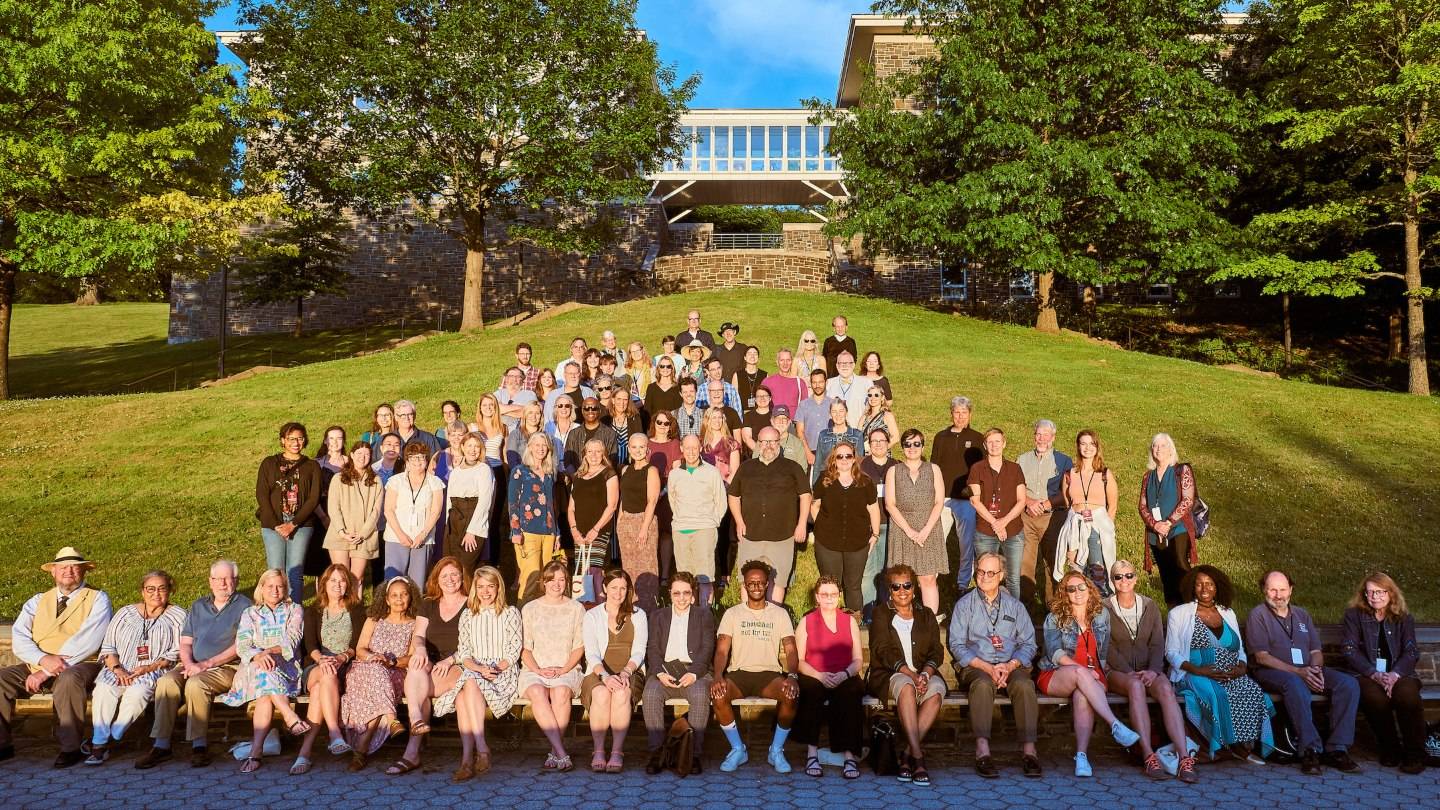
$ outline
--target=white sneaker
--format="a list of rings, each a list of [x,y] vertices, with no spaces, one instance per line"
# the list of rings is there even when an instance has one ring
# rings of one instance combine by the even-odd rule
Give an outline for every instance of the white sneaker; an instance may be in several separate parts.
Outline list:
[[[1074,756],[1075,766],[1074,772],[1076,777],[1080,777],[1084,778],[1093,776],[1093,772],[1086,753],[1079,752]]]
[[[1111,725],[1110,731],[1117,744],[1124,748],[1128,748],[1140,740],[1140,735],[1122,722],[1118,720]]]
[[[727,753],[720,766],[721,772],[734,772],[742,765],[748,762],[748,750],[743,747],[738,748],[733,748]]]
[[[789,774],[793,769],[786,759],[783,750],[771,749],[768,755],[767,760],[777,773],[782,774]]]

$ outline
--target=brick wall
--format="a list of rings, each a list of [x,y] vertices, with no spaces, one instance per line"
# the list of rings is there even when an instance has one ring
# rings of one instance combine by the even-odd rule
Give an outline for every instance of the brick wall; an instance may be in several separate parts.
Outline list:
[[[406,229],[351,217],[352,230],[343,238],[354,248],[347,265],[352,275],[346,295],[312,297],[305,305],[305,329],[326,329],[389,321],[405,316],[455,323],[460,315],[466,251],[455,238],[428,224]],[[617,243],[593,255],[557,253],[520,245],[488,251],[482,292],[486,320],[537,310],[565,302],[603,303],[635,296],[649,289],[639,272],[648,249],[662,240],[666,224],[658,203],[612,208],[621,223]],[[172,288],[169,334],[173,344],[219,336],[219,274],[201,280],[177,280]],[[294,304],[241,308],[232,300],[228,321],[231,334],[289,331],[294,325]],[[497,225],[495,237],[504,231]]]
[[[690,291],[706,289],[752,287],[756,288],[819,291],[831,290],[831,266],[828,255],[775,250],[762,251],[729,251],[663,256],[655,263],[657,283],[663,290]]]

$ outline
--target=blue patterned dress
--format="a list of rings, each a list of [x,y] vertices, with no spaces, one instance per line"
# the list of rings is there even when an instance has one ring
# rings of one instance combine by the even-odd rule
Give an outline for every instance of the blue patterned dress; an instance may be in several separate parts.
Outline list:
[[[303,608],[287,600],[272,609],[261,604],[250,607],[242,615],[237,629],[236,650],[241,662],[230,690],[220,698],[227,706],[238,707],[264,696],[293,697],[299,693],[301,667],[300,662],[303,633]],[[251,663],[256,655],[272,647],[279,647],[281,651],[272,670],[260,670]]]

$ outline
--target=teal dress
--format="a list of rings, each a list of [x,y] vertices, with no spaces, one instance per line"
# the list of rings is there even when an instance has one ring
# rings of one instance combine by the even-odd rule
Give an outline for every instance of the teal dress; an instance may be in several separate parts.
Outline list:
[[[1223,747],[1238,743],[1258,743],[1260,756],[1268,755],[1273,746],[1270,720],[1275,713],[1273,703],[1257,682],[1247,675],[1227,682],[1187,673],[1177,684],[1177,695],[1182,701],[1187,719],[1207,738],[1208,751],[1212,755]],[[1227,623],[1222,623],[1222,634],[1217,638],[1208,626],[1197,617],[1194,622],[1188,661],[1193,665],[1232,667],[1238,662],[1242,641]]]

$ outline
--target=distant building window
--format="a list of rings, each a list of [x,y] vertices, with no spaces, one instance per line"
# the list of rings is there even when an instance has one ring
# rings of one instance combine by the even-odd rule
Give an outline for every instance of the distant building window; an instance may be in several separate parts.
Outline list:
[[[1105,285],[1101,284],[1091,285],[1088,288],[1093,291],[1094,300],[1098,302],[1105,299],[1106,291]],[[1077,284],[1076,289],[1076,295],[1077,299],[1083,302],[1085,298],[1085,293],[1087,286],[1083,284]]]
[[[951,302],[965,302],[969,300],[968,276],[968,268],[963,263],[953,266],[941,264],[941,270],[940,297],[942,301]]]
[[[1146,291],[1146,299],[1154,301],[1166,301],[1174,299],[1172,284],[1167,283],[1151,284]]]
[[[1241,297],[1241,290],[1238,284],[1234,282],[1227,282],[1216,285],[1214,289],[1214,296],[1218,299],[1237,299]]]
[[[1030,299],[1035,297],[1035,278],[1033,273],[1022,273],[1011,278],[1009,285],[1009,295],[1012,300],[1021,299]]]

